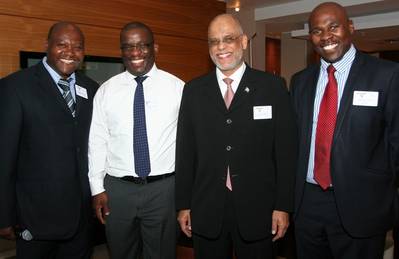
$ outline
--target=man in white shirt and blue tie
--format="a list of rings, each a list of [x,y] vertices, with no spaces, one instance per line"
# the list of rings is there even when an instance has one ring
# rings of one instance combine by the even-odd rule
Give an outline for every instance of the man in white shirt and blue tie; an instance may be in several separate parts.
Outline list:
[[[149,27],[139,22],[133,22],[125,25],[122,29],[120,36],[121,52],[126,71],[114,76],[102,85],[94,99],[93,116],[89,141],[89,177],[94,207],[97,217],[105,226],[111,257],[116,259],[135,258],[175,258],[176,240],[176,214],[174,202],[174,180],[176,127],[182,91],[184,84],[180,79],[156,67],[154,59],[159,46],[154,43],[153,33]]]

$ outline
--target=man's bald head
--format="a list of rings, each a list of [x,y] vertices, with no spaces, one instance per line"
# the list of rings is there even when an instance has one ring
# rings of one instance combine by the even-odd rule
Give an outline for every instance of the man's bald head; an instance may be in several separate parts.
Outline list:
[[[208,33],[209,35],[209,31],[215,24],[224,23],[228,23],[232,25],[237,31],[238,34],[243,34],[243,30],[241,24],[238,19],[234,16],[230,14],[220,14],[213,18],[208,27]]]
[[[247,36],[243,32],[240,22],[231,14],[222,14],[215,17],[211,22],[208,28],[208,43],[210,56],[215,65],[221,70],[224,75],[229,76],[235,72],[240,67],[244,61],[243,52],[247,47]]]
[[[79,33],[84,43],[84,36],[81,30],[78,26],[73,23],[65,21],[61,21],[52,25],[48,31],[47,40],[50,40],[51,38],[54,34],[62,29],[62,30],[69,27],[69,28],[74,30]]]
[[[84,57],[84,37],[82,32],[79,27],[72,23],[66,22],[58,22],[53,25],[49,30],[48,34],[48,38],[45,45],[46,49],[47,57],[46,63],[51,67],[63,78],[67,78],[78,69]]]
[[[342,13],[341,14],[344,19],[349,20],[347,13],[344,7],[339,4],[335,2],[327,2],[320,4],[314,8],[310,14],[308,21],[309,25],[310,25],[312,17],[316,16],[320,13],[324,13],[328,10],[333,10],[338,13]]]
[[[309,16],[309,38],[316,52],[327,62],[334,63],[340,60],[350,48],[352,43],[352,35],[354,32],[354,27],[352,22],[348,17],[347,13],[344,7],[334,2],[327,2],[316,6]]]

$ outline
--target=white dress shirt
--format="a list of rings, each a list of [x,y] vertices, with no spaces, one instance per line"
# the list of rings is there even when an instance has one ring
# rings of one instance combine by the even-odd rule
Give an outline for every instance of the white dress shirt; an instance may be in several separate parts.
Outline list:
[[[228,78],[229,78],[233,80],[231,87],[234,93],[236,93],[238,87],[246,68],[246,67],[245,63],[242,63],[242,64],[232,75],[228,76]],[[216,74],[219,87],[223,98],[224,98],[227,87],[226,83],[222,80],[225,78],[227,78],[222,72],[219,68],[216,68]]]
[[[314,107],[312,127],[312,131],[310,151],[309,159],[308,164],[308,169],[306,181],[310,183],[317,184],[317,183],[314,179],[314,168],[315,146],[316,133],[318,118],[320,107],[321,102],[328,82],[328,76],[327,67],[331,64],[322,59],[321,58],[321,62],[319,76],[317,84],[316,93],[314,103]],[[355,58],[356,50],[354,46],[352,45],[342,58],[342,59],[337,62],[332,64],[336,70],[334,74],[337,82],[338,88],[338,93],[337,114],[343,93],[347,79],[348,78],[351,66]]]
[[[92,195],[98,194],[104,191],[103,182],[106,174],[117,177],[130,176],[138,177],[134,168],[133,141],[133,105],[134,95],[137,84],[133,75],[126,71],[113,77],[101,85],[94,98],[93,105],[93,114],[89,139],[89,178]],[[155,64],[147,74],[148,78],[143,83],[144,96],[145,100],[146,122],[151,168],[150,176],[166,174],[174,171],[175,163],[175,152],[176,130],[178,115],[184,82],[173,75],[157,68]]]

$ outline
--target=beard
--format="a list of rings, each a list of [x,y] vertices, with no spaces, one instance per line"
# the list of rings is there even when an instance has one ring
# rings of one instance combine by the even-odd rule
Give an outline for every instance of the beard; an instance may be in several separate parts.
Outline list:
[[[211,58],[214,64],[222,71],[230,71],[236,69],[242,62],[243,55],[243,51],[241,50],[242,51],[238,51],[233,54],[234,58],[231,62],[227,64],[223,64],[219,63],[215,55],[210,55]]]

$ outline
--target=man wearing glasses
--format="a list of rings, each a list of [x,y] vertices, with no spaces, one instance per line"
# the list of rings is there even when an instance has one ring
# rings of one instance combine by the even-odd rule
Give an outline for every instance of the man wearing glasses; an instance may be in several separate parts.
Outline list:
[[[195,257],[202,259],[223,259],[232,258],[233,250],[237,259],[256,258],[272,258],[272,242],[284,236],[289,223],[289,213],[293,208],[293,193],[295,172],[296,142],[295,124],[287,90],[282,79],[267,73],[255,70],[246,65],[243,60],[243,53],[247,46],[247,38],[239,22],[232,15],[222,14],[213,19],[208,29],[208,43],[210,56],[217,69],[206,75],[189,82],[184,89],[179,117],[176,147],[176,206],[179,211],[178,218],[182,231],[188,236],[193,236]]]
[[[89,177],[95,212],[99,220],[104,224],[112,259],[140,258],[169,259],[175,258],[176,238],[176,214],[174,200],[175,139],[178,113],[184,83],[176,77],[157,68],[154,62],[158,47],[154,42],[153,33],[149,27],[139,22],[132,22],[122,28],[120,36],[121,52],[126,71],[111,78],[101,86],[94,100],[92,121],[89,142]]]

